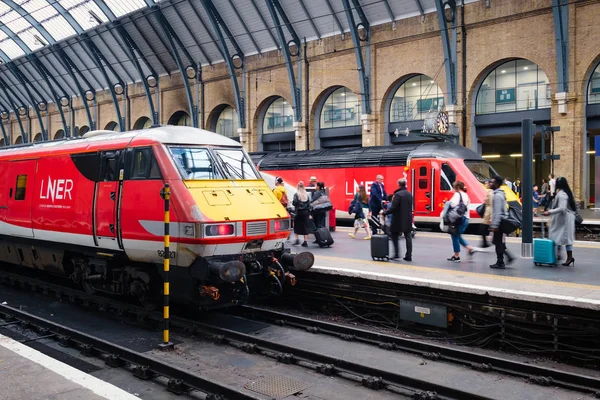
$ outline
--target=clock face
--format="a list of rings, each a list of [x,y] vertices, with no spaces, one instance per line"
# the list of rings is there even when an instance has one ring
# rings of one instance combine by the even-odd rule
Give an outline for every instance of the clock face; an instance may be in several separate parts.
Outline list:
[[[443,134],[447,133],[449,124],[449,121],[447,113],[443,112],[439,112],[437,116],[436,121],[436,127],[438,132],[442,134]]]

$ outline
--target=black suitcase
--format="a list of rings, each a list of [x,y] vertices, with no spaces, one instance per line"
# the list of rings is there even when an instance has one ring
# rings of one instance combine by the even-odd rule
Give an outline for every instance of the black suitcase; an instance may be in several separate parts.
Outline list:
[[[334,241],[328,228],[324,227],[318,229],[314,232],[315,238],[319,247],[330,247],[334,242]]]
[[[374,260],[384,260],[389,261],[389,245],[388,236],[379,234],[373,234],[370,241],[371,247],[371,255]]]

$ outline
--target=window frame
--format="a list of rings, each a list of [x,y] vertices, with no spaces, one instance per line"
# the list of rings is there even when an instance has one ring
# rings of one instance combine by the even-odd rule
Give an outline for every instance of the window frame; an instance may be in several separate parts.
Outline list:
[[[452,191],[453,189],[453,185],[457,178],[457,175],[455,171],[451,168],[450,164],[446,163],[442,163],[440,167],[440,181],[439,190],[442,191]],[[450,180],[445,171],[444,172],[444,167],[448,167],[452,172],[454,175],[454,181],[450,183]],[[446,189],[442,187],[442,185],[445,181],[449,185],[449,189]]]
[[[24,201],[26,197],[27,191],[28,175],[26,174],[21,174],[16,176],[15,187],[14,200],[17,201]],[[19,187],[19,182],[21,177],[22,179],[24,176],[24,185],[23,187]]]

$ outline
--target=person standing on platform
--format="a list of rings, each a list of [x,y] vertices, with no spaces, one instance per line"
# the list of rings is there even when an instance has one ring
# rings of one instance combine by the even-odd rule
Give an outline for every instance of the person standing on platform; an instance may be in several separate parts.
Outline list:
[[[454,255],[446,260],[456,262],[461,262],[460,255],[460,245],[464,246],[468,251],[470,256],[474,254],[474,249],[466,242],[462,236],[469,224],[469,208],[470,201],[464,182],[460,181],[455,181],[453,185],[455,192],[453,196],[449,201],[450,203],[449,210],[457,209],[461,203],[466,207],[466,211],[460,220],[457,220],[456,225],[456,231],[451,234]]]
[[[505,177],[504,182],[504,183],[508,188],[514,192],[514,188],[513,184],[510,180],[510,177]]]
[[[273,190],[273,192],[277,199],[287,210],[289,203],[287,195],[287,192],[284,185],[283,180],[281,177],[276,177],[275,183],[275,187]]]
[[[294,232],[296,235],[296,240],[294,245],[300,244],[300,237],[301,235],[305,238],[301,245],[304,247],[308,247],[307,241],[307,237],[309,233],[309,223],[310,215],[309,210],[310,206],[310,202],[308,194],[304,186],[304,182],[300,181],[297,185],[297,192],[293,198],[293,205],[295,209],[294,228]]]
[[[575,224],[576,204],[571,190],[565,177],[559,177],[556,183],[556,194],[550,210],[544,212],[545,216],[551,215],[550,227],[548,237],[553,240],[556,246],[557,256],[557,260],[561,260],[560,253],[560,246],[565,245],[567,253],[567,261],[561,265],[565,266],[574,265],[573,249],[573,245],[575,238]]]
[[[503,181],[500,176],[495,176],[492,181],[491,187],[494,191],[492,205],[493,205],[491,222],[490,227],[493,233],[493,243],[495,246],[497,261],[495,264],[490,265],[490,268],[503,269],[506,267],[504,260],[505,254],[511,263],[514,259],[508,252],[504,240],[504,235],[500,229],[501,220],[507,216],[507,205],[505,193],[500,187],[502,185]]]
[[[548,206],[550,206],[555,197],[556,188],[556,184],[555,175],[552,173],[550,173],[548,179],[549,177],[549,186],[550,198],[548,203],[546,206],[546,211],[548,208]]]
[[[376,218],[378,217],[383,207],[383,201],[387,199],[387,193],[386,193],[383,181],[383,176],[379,174],[376,178],[376,182],[371,185],[370,194],[369,206],[372,216]],[[372,223],[371,229],[375,232],[376,228]]]
[[[318,210],[312,210],[312,215],[315,225],[317,229],[326,227],[326,212]],[[311,200],[311,205],[316,204],[317,200],[322,197],[326,195],[325,190],[324,182],[318,182],[316,188],[316,189],[312,195]]]
[[[540,197],[538,193],[538,187],[539,186],[535,185],[533,187],[533,213],[534,217],[537,217],[539,204],[540,202]]]
[[[316,188],[317,183],[317,179],[316,176],[312,176],[311,175],[309,184],[306,186],[309,188]]]
[[[354,206],[355,215],[354,220],[354,232],[348,235],[354,240],[358,231],[360,227],[364,227],[366,234],[365,240],[371,240],[371,235],[367,218],[369,217],[370,213],[368,205],[369,198],[366,192],[365,186],[360,184],[356,193],[353,200]]]
[[[488,180],[485,184],[486,190],[487,191],[486,196],[484,203],[485,205],[485,209],[483,217],[482,232],[482,248],[486,248],[489,247],[488,241],[488,236],[490,232],[490,228],[492,216],[493,204],[493,197],[492,180]]]
[[[548,184],[545,179],[542,179],[542,184],[540,194],[540,198],[539,205],[545,207],[546,209],[547,205],[547,201],[549,196],[548,188]]]
[[[514,191],[517,195],[517,197],[521,197],[521,183],[519,178],[517,178],[514,183]]]
[[[394,255],[391,260],[400,260],[399,236],[403,232],[406,239],[406,253],[403,259],[406,261],[412,261],[412,238],[411,234],[412,226],[412,195],[406,188],[407,181],[403,178],[398,180],[398,188],[394,193],[391,207],[383,213],[386,215],[391,214],[392,220],[390,229],[392,241],[394,248]]]

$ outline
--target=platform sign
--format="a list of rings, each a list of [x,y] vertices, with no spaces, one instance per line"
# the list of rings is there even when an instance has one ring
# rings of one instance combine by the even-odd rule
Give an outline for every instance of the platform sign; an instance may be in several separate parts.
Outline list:
[[[595,207],[600,209],[600,151],[600,136],[595,136],[595,155],[594,159],[595,169],[595,203],[596,201]]]

